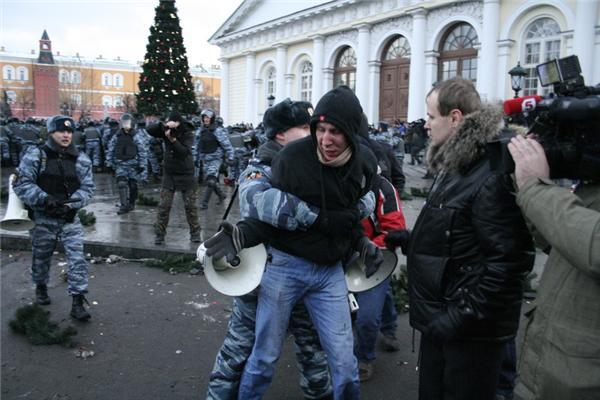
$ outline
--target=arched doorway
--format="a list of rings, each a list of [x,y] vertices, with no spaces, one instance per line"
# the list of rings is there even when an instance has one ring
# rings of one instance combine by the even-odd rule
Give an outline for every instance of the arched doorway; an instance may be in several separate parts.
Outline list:
[[[440,81],[459,76],[465,79],[469,79],[476,84],[477,68],[477,50],[475,47],[478,43],[478,38],[475,30],[470,24],[461,22],[451,27],[443,37],[440,46],[440,50],[438,73],[438,80]]]
[[[348,85],[354,92],[356,85],[356,56],[353,48],[348,46],[341,49],[334,65],[334,88],[343,85]]]
[[[408,106],[410,59],[410,46],[405,37],[398,35],[390,39],[382,54],[382,61],[380,77],[380,102],[379,113],[380,119],[392,123],[397,119],[406,120],[407,116]]]

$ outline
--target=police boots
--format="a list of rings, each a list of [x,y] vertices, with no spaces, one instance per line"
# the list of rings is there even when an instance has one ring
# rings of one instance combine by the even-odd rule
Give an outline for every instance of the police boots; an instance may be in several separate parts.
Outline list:
[[[39,305],[48,305],[52,302],[51,301],[48,295],[47,289],[47,285],[43,284],[40,284],[36,285],[36,303]]]
[[[130,211],[128,195],[129,189],[125,186],[126,187],[121,186],[119,189],[120,205],[117,214],[122,214],[126,213]]]
[[[206,209],[208,208],[208,204],[213,191],[212,187],[211,187],[207,185],[205,188],[202,200],[200,205],[200,209]]]
[[[91,316],[86,310],[83,305],[84,301],[89,305],[89,304],[83,294],[78,294],[71,296],[73,297],[72,304],[72,308],[70,313],[71,317],[81,321],[85,321],[91,318]]]

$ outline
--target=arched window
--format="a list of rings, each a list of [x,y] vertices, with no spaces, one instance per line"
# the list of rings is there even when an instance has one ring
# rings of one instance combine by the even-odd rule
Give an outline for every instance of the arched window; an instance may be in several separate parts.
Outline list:
[[[8,104],[12,104],[16,102],[17,98],[17,95],[15,91],[9,90],[10,91],[6,91],[7,100]]]
[[[384,54],[383,60],[386,61],[397,60],[405,58],[410,58],[410,46],[406,38],[402,36],[398,36],[398,37],[389,43],[387,48]]]
[[[101,77],[103,86],[112,86],[112,78],[111,74],[107,73],[103,73]]]
[[[470,25],[466,23],[458,23],[451,28],[446,34],[441,42],[438,73],[438,80],[445,80],[459,75],[465,79],[469,79],[475,83],[477,74],[477,50],[475,47],[478,43],[478,38],[475,29]]]
[[[113,101],[112,97],[107,95],[106,95],[102,97],[102,105],[105,107],[112,107]]]
[[[113,82],[115,87],[123,87],[124,83],[123,75],[118,73],[113,75]]]
[[[313,69],[313,64],[307,60],[302,62],[300,66],[300,99],[303,101],[311,101],[312,95]]]
[[[275,97],[276,85],[276,71],[275,67],[270,67],[267,69],[265,83],[266,81],[266,94],[265,99],[271,96]]]
[[[355,52],[352,47],[347,46],[341,50],[336,60],[334,68],[334,87],[345,85],[349,86],[353,91],[355,90],[356,72],[356,57]]]
[[[76,84],[81,84],[81,73],[78,71],[74,70],[72,71],[71,72],[71,83]]]
[[[72,102],[76,105],[79,106],[81,106],[82,102],[82,96],[79,94],[72,94],[71,97]]]
[[[28,79],[28,72],[27,68],[23,67],[18,67],[16,71],[17,71],[17,76],[18,80],[25,81],[29,80]]]
[[[15,78],[15,71],[14,67],[9,65],[5,65],[3,68],[3,79],[6,80],[14,80]]]
[[[523,60],[524,60],[523,67],[528,71],[528,76],[524,77],[523,86],[523,96],[537,94],[548,94],[553,88],[542,88],[537,77],[536,65],[546,62],[555,58],[560,58],[561,39],[560,34],[560,28],[556,21],[550,18],[541,18],[532,22],[525,31],[522,50]]]
[[[69,72],[63,69],[62,68],[59,72],[59,82],[65,84],[70,82],[70,77]]]
[[[195,90],[195,91],[201,94],[204,90],[204,83],[202,80],[198,80],[194,82]]]

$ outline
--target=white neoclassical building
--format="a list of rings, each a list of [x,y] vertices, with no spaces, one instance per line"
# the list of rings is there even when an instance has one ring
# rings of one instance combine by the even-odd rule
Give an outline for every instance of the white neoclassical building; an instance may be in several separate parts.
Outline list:
[[[492,101],[512,97],[508,72],[518,62],[529,71],[522,94],[543,93],[544,89],[538,83],[534,66],[548,60],[573,54],[578,55],[586,84],[591,85],[600,82],[600,13],[599,0],[478,0],[472,1],[424,0],[335,0],[331,1],[245,0],[208,41],[221,48],[221,114],[227,123],[260,121],[271,94],[277,102],[289,97],[295,100],[310,100],[315,104],[323,93],[339,84],[346,84],[354,89],[370,121],[403,119],[414,120],[425,116],[425,95],[434,82],[458,75],[474,80],[482,97]]]

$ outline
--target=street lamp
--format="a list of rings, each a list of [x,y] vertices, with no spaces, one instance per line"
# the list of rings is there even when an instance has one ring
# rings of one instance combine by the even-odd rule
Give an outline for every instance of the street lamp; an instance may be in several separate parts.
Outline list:
[[[528,75],[527,71],[522,67],[520,66],[520,62],[518,62],[517,66],[513,67],[508,73],[511,78],[511,86],[515,94],[514,98],[519,98],[518,94],[522,87],[523,77]]]
[[[274,98],[273,94],[271,94],[267,97],[268,107],[274,106],[273,105],[275,100],[275,96]]]

